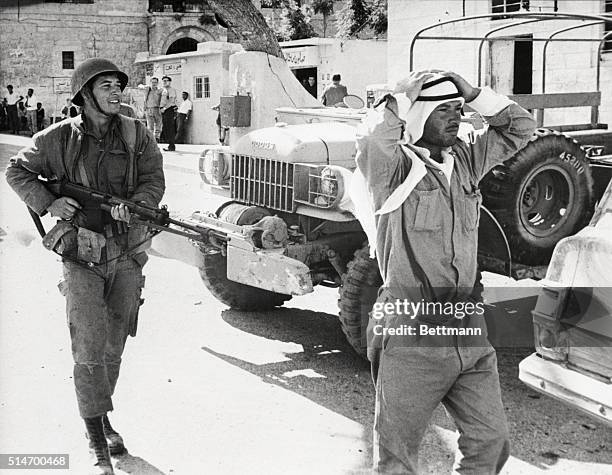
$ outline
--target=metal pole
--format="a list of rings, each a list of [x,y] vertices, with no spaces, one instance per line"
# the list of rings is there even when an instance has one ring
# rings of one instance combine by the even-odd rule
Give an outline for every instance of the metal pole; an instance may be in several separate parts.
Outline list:
[[[532,19],[529,20],[502,26],[497,28],[492,29],[487,32],[482,39],[479,44],[478,51],[478,61],[477,86],[481,88],[482,82],[482,50],[485,42],[489,37],[492,34],[505,29],[530,23],[534,22],[543,21],[540,19]]]
[[[602,49],[605,42],[610,38],[612,38],[612,31],[610,31],[601,38],[598,48],[597,55],[597,62],[596,85],[596,91],[600,92],[600,70]]]
[[[541,92],[545,94],[545,85],[546,63],[546,54],[549,43],[558,35],[568,31],[585,27],[592,26],[603,23],[603,21],[594,22],[578,25],[576,25],[560,29],[550,34],[548,38],[545,42],[543,47],[542,56],[542,78],[541,76],[542,83]],[[600,42],[602,40],[598,39],[596,40]],[[558,39],[553,41],[559,41]]]
[[[436,24],[425,27],[418,31],[413,38],[410,45],[409,56],[410,54],[409,62],[410,70],[414,70],[414,50],[415,44],[421,34],[426,31],[445,25],[460,22],[485,18],[507,18],[511,19],[518,18],[526,18],[553,19],[561,19],[565,18],[572,19],[576,19],[599,20],[610,21],[610,17],[605,15],[592,15],[568,13],[556,12],[558,13],[514,13],[492,14],[485,14],[477,15],[444,21]],[[477,41],[483,38],[478,36]],[[443,39],[449,39],[444,36]]]

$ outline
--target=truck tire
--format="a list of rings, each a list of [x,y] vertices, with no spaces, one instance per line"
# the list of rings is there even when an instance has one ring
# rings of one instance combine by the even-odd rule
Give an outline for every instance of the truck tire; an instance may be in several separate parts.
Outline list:
[[[557,242],[563,238],[574,234],[588,224],[593,208],[593,181],[585,152],[575,140],[556,131],[545,129],[538,129],[528,144],[505,163],[495,168],[484,177],[481,183],[484,204],[501,224],[510,245],[513,261],[528,265],[539,265],[548,263]]]
[[[201,277],[205,285],[214,297],[223,303],[237,310],[248,311],[269,310],[283,305],[285,301],[291,299],[291,296],[261,289],[236,282],[227,279],[227,258],[219,252],[209,252],[204,254],[203,261],[203,266],[199,268]]]
[[[220,252],[210,251],[204,253],[202,266],[198,269],[205,285],[215,298],[232,308],[244,311],[270,310],[275,307],[282,306],[284,302],[291,299],[291,295],[282,294],[258,288],[232,281],[227,278],[227,257]],[[248,206],[233,202],[228,202],[221,206],[216,213],[219,219],[238,225],[250,225],[255,223],[265,216],[270,216],[270,212],[264,208]]]
[[[351,346],[361,357],[366,358],[367,345],[366,338],[366,332],[369,314],[376,300],[378,291],[382,283],[376,260],[369,257],[368,247],[356,251],[353,259],[347,264],[347,271],[342,277],[342,284],[339,290],[339,317],[342,330]]]

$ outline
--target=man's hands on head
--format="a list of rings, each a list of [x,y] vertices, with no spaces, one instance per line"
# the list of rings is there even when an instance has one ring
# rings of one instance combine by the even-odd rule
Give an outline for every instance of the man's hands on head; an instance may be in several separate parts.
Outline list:
[[[60,218],[65,220],[69,220],[73,218],[77,210],[81,209],[81,205],[77,201],[72,198],[68,197],[60,197],[53,202],[47,209],[51,216]]]
[[[455,72],[436,69],[431,69],[427,71],[431,73],[436,73],[451,79],[466,102],[470,102],[476,98],[479,94],[481,90],[480,88],[474,87],[466,80],[461,76]]]
[[[411,102],[414,102],[418,96],[424,83],[433,76],[432,72],[426,71],[414,71],[407,77],[397,82],[393,91],[394,94],[405,93],[408,98]]]

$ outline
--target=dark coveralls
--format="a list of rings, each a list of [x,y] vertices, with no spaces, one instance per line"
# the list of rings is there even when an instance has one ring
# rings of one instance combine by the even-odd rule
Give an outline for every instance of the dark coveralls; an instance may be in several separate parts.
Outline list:
[[[74,363],[74,381],[80,414],[84,418],[100,416],[113,409],[111,398],[118,378],[122,354],[128,333],[134,334],[144,277],[141,271],[148,257],[143,250],[147,243],[146,230],[138,226],[130,226],[114,221],[109,213],[83,206],[86,223],[83,227],[102,235],[106,242],[102,250],[100,264],[93,269],[64,259],[64,280],[60,285],[60,290],[67,298],[67,313]],[[30,208],[42,216],[56,198],[37,179],[38,175],[51,179],[63,179],[156,207],[163,196],[165,188],[161,154],[152,133],[139,123],[140,132],[136,134],[134,186],[133,194],[128,197],[127,169],[129,161],[129,147],[124,138],[126,122],[134,120],[118,115],[113,117],[106,134],[98,138],[91,132],[86,118],[80,116],[57,123],[34,136],[34,145],[23,149],[12,159],[6,173],[9,184]],[[87,246],[92,241],[79,240],[78,246]]]
[[[460,433],[459,446],[462,458],[457,461],[456,470],[463,474],[483,475],[499,472],[509,454],[508,432],[501,398],[495,352],[487,340],[484,318],[476,315],[449,324],[456,327],[481,327],[483,336],[431,335],[379,335],[374,326],[399,328],[403,325],[433,327],[430,320],[394,313],[381,320],[370,319],[368,330],[368,348],[382,350],[376,383],[376,405],[374,429],[374,469],[380,473],[418,473],[418,449],[431,415],[441,401],[457,425]],[[414,302],[443,300],[451,288],[466,296],[471,294],[478,280],[477,259],[477,235],[481,197],[477,183],[491,168],[513,155],[532,135],[536,124],[530,114],[513,102],[486,119],[489,127],[475,134],[470,142],[459,140],[450,151],[455,160],[450,185],[442,170],[423,159],[427,172],[399,208],[376,218],[378,265],[384,282],[377,301],[383,303],[406,299]],[[398,116],[396,99],[388,95],[387,103],[371,113],[357,137],[357,163],[366,180],[377,210],[407,177],[411,164],[400,145],[404,123]],[[487,89],[480,93],[491,101],[495,102],[495,93]],[[478,108],[469,104],[485,115],[487,107]],[[408,145],[418,155],[420,150]]]

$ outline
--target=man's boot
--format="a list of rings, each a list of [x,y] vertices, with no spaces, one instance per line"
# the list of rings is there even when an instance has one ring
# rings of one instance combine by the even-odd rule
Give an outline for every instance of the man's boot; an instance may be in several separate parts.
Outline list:
[[[99,417],[88,418],[84,418],[85,423],[90,444],[90,449],[95,453],[96,461],[94,465],[96,468],[95,475],[114,475],[114,471],[112,465],[109,450],[103,428],[102,417],[98,416]]]
[[[119,455],[125,452],[125,448],[123,440],[119,433],[114,430],[110,423],[108,416],[104,415],[102,419],[103,427],[104,434],[107,440],[109,451],[111,455]]]

